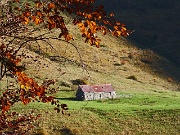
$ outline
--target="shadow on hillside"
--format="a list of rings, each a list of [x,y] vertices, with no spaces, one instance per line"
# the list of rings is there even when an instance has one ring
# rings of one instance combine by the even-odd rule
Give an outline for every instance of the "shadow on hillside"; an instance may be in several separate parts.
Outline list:
[[[169,82],[170,83],[174,86],[173,90],[178,91],[180,91],[180,68],[178,67],[170,61],[163,57],[159,55],[153,51],[149,49],[143,49],[143,52],[140,57],[138,57],[139,62],[140,60],[140,64],[137,66],[141,67],[142,70],[146,71],[150,71],[150,73],[154,73],[151,75],[154,75],[164,79],[165,82]],[[155,78],[156,80],[156,77]]]
[[[162,60],[158,62],[156,66],[158,66],[159,69],[162,69],[161,74],[162,74],[173,79],[175,81],[179,83],[180,81],[180,68],[177,67],[172,65],[170,62],[166,62],[163,60]]]
[[[61,135],[74,135],[74,133],[72,133],[72,131],[68,128],[62,128],[64,129],[60,129]]]
[[[180,33],[178,32],[179,28],[179,24],[180,20],[176,18],[180,17],[178,12],[180,5],[180,1],[178,0],[171,1],[167,0],[158,0],[160,1],[155,0],[145,1],[141,0],[137,1],[133,0],[116,0],[110,1],[100,0],[95,3],[98,5],[103,4],[108,13],[115,13],[115,17],[127,25],[127,29],[131,29],[136,31],[127,38],[134,41],[137,47],[143,49],[149,49],[153,51],[171,61],[171,63],[165,60],[161,60],[155,65],[149,63],[145,63],[150,66],[152,70],[155,70],[155,74],[166,78],[168,82],[174,82],[180,84],[180,53],[179,39]],[[143,62],[148,62],[147,60]]]
[[[166,79],[166,81],[174,83],[179,84],[180,80],[180,68],[179,68],[175,65],[166,59],[158,55],[153,51],[149,49],[143,49],[143,50],[137,57],[137,58],[140,63],[138,63],[138,67],[141,67],[142,70],[147,71],[151,71],[158,76],[162,77],[162,78]]]
[[[138,43],[138,47],[146,49],[151,49],[159,54],[160,54],[175,64],[176,64],[176,66],[180,67],[180,58],[179,51],[180,53],[179,38],[180,35],[178,31],[179,29],[179,24],[180,20],[176,18],[180,17],[178,12],[179,10],[180,5],[180,1],[178,0],[171,1],[169,0],[149,0],[151,1],[145,0],[141,0],[137,1],[133,0],[123,0],[119,1],[119,0],[108,1],[102,0],[98,0],[100,1],[96,1],[97,5],[104,4],[105,8],[108,13],[115,13],[115,16],[118,20],[120,17],[120,21],[126,24],[128,29],[137,30],[128,38],[130,39],[137,42]]]
[[[71,97],[67,98],[56,98],[54,99],[60,100],[64,100],[75,101],[79,101],[74,97]]]
[[[74,92],[74,90],[70,90],[63,89],[58,91],[62,92]]]

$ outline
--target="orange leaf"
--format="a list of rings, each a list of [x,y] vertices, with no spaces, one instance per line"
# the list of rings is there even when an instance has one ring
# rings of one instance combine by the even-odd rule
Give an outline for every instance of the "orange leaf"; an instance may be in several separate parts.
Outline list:
[[[96,22],[95,21],[91,21],[92,26],[93,25],[96,25]]]
[[[48,29],[50,30],[56,27],[56,24],[53,20],[49,19],[48,20]]]
[[[50,3],[49,5],[48,3],[48,8],[50,9],[54,8],[55,10],[56,7],[54,3]]]
[[[106,31],[104,29],[103,31],[103,35],[106,35]]]
[[[118,35],[117,31],[113,31],[112,34],[117,37],[118,37]]]
[[[118,36],[120,36],[122,32],[121,31],[117,31]]]
[[[114,29],[117,30],[118,30],[118,26],[114,26]]]
[[[26,105],[32,100],[29,98],[24,98],[22,101],[24,105]]]
[[[122,27],[121,30],[123,32],[125,32],[127,29],[124,27]]]
[[[41,97],[41,92],[37,92],[36,95],[39,97]]]
[[[89,39],[90,46],[91,45],[95,44],[94,43],[94,40],[93,39]]]
[[[28,17],[32,14],[28,11],[23,14],[25,17]]]
[[[109,22],[105,20],[103,20],[104,24],[109,24]]]
[[[90,19],[92,19],[94,17],[90,14],[88,14],[87,18]]]
[[[121,23],[120,22],[116,22],[116,25],[120,25]]]
[[[83,25],[83,23],[81,21],[79,24],[78,22],[78,27],[82,27]]]
[[[97,41],[95,41],[95,44],[97,48],[99,48],[99,44],[101,44]]]
[[[35,21],[36,25],[41,24],[39,23],[43,22],[43,20],[39,18],[35,18]]]
[[[42,3],[38,2],[37,1],[36,5],[38,8],[42,6]]]
[[[21,59],[19,58],[17,58],[15,62],[16,66],[20,61],[21,63]]]
[[[82,27],[81,28],[81,32],[84,33],[85,33],[86,30],[84,26]]]
[[[35,21],[36,17],[37,16],[31,16],[32,21]]]
[[[72,39],[73,39],[72,35],[68,34],[69,35],[65,36],[66,41],[68,41]]]
[[[25,17],[24,18],[24,24],[28,25],[29,21],[29,18]]]
[[[36,13],[39,17],[43,17],[43,16],[42,12],[38,10]]]
[[[125,24],[120,25],[123,27],[125,27]]]
[[[102,40],[98,38],[97,37],[96,41],[99,42]]]
[[[109,15],[112,17],[115,15],[112,13]]]
[[[98,20],[101,20],[102,16],[98,16]]]
[[[20,11],[22,9],[19,7],[15,7],[14,10],[16,10]]]
[[[9,110],[10,109],[10,105],[5,105],[7,106],[2,106],[2,112],[5,112]]]

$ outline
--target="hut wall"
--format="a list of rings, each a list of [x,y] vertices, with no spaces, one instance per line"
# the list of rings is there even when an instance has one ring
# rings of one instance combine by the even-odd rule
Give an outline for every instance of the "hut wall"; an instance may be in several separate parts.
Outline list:
[[[111,98],[116,98],[116,92],[111,92]]]
[[[103,93],[104,92],[95,92],[94,95],[94,100],[98,100],[104,98],[102,97]]]
[[[94,100],[94,93],[85,92],[84,95],[84,99],[87,100]]]
[[[83,95],[85,101],[86,100],[97,100],[109,98],[116,98],[116,92],[106,92],[108,93],[102,92],[91,92],[93,93],[89,92],[84,92],[84,97]]]
[[[110,93],[108,92],[104,93],[103,94],[103,98],[110,98]]]

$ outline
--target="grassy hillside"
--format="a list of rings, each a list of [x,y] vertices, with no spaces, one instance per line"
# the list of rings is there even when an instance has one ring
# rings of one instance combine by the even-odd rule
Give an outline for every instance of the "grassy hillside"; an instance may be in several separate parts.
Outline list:
[[[70,24],[68,26],[73,35],[75,40],[70,43],[50,39],[48,43],[52,44],[51,48],[46,42],[40,42],[37,46],[34,44],[21,50],[25,54],[28,56],[22,63],[25,68],[25,72],[30,76],[34,77],[40,84],[45,79],[57,79],[57,83],[56,86],[60,88],[54,96],[62,103],[66,103],[69,107],[69,109],[65,115],[57,114],[53,109],[53,106],[41,103],[32,103],[26,106],[24,106],[20,103],[11,109],[16,111],[27,112],[33,110],[37,113],[41,113],[43,114],[39,121],[35,123],[35,129],[32,130],[32,134],[57,135],[72,135],[76,134],[89,135],[95,134],[104,135],[109,135],[158,134],[166,135],[171,134],[178,135],[180,131],[179,125],[180,121],[180,100],[179,85],[180,70],[172,65],[165,59],[159,56],[150,50],[144,50],[137,48],[135,44],[131,43],[124,38],[115,38],[110,35],[103,36],[99,35],[102,40],[100,49],[86,43],[82,40],[81,36],[76,27],[75,27]],[[88,101],[75,101],[75,96],[77,85],[72,83],[78,79],[89,84],[100,84],[111,83],[117,92],[119,98],[112,100]],[[13,79],[8,77],[0,82],[0,89],[6,88],[7,84],[13,83]],[[58,32],[54,30],[55,33],[58,37]],[[46,32],[42,30],[41,33]]]

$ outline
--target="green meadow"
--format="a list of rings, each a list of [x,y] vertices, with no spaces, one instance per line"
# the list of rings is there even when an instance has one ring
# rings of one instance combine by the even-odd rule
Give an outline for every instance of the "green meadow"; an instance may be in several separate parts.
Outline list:
[[[157,91],[146,93],[126,93],[118,92],[117,94],[120,98],[112,99],[106,99],[95,101],[76,101],[75,96],[74,97],[76,91],[68,89],[57,92],[55,96],[57,100],[68,105],[69,110],[65,111],[64,114],[58,113],[54,110],[53,111],[54,106],[53,105],[35,102],[25,106],[20,103],[14,110],[26,112],[33,110],[36,113],[42,113],[42,116],[34,123],[35,127],[32,131],[32,134],[49,134],[60,135],[58,134],[66,135],[87,134],[91,135],[92,134],[107,135],[112,134],[116,135],[133,134],[149,134],[178,135],[180,131],[180,92],[157,92]]]

